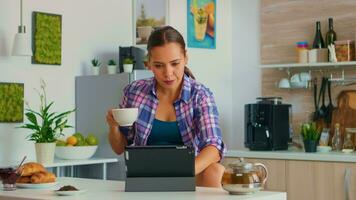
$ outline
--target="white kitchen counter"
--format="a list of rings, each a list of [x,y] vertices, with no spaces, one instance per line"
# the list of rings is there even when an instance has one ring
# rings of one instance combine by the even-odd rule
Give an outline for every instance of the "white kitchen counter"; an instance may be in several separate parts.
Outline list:
[[[277,192],[261,191],[254,194],[246,195],[230,195],[225,190],[216,188],[209,188],[197,187],[195,192],[124,192],[124,181],[113,181],[92,179],[70,178],[63,178],[58,178],[58,185],[49,189],[18,189],[14,191],[2,191],[0,188],[0,200],[4,200],[37,199],[41,200],[45,199],[76,200],[92,200],[96,199],[107,200],[139,200],[143,199],[148,200],[164,199],[175,200],[188,200],[192,199],[197,200],[272,200],[286,200],[287,198],[285,192]],[[86,190],[86,192],[77,196],[57,196],[53,191],[64,185],[71,185],[79,189]]]
[[[355,152],[351,153],[333,152],[323,153],[315,152],[317,153],[307,153],[303,151],[259,151],[239,150],[229,150],[226,155],[225,157],[239,157],[254,158],[271,159],[294,160],[298,160],[319,161],[342,162],[347,162],[356,163],[356,154]]]

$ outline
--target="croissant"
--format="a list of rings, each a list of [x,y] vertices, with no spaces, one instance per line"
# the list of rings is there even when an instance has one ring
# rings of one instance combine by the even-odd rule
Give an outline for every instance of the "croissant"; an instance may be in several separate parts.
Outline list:
[[[16,182],[19,183],[31,183],[31,177],[29,176],[22,176],[21,178],[20,176]]]
[[[36,173],[41,172],[45,172],[46,170],[40,163],[31,162],[24,164],[22,167],[22,172],[21,176],[31,176]]]
[[[40,172],[33,174],[31,177],[31,183],[36,183],[34,184],[43,183],[49,183],[54,182],[56,181],[56,177],[53,173],[47,172]]]

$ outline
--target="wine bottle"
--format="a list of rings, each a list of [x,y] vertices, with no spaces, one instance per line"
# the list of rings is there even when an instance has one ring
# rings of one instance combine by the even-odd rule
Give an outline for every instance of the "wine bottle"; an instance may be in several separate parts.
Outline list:
[[[326,44],[327,46],[331,44],[334,44],[334,41],[338,40],[337,39],[337,37],[336,33],[333,28],[333,18],[329,18],[328,21],[329,19],[329,29],[327,33],[326,34]]]
[[[325,48],[325,44],[321,33],[321,28],[320,21],[317,21],[316,24],[316,32],[315,37],[313,43],[313,49],[324,48]]]
[[[329,18],[328,21],[329,19],[329,29],[327,33],[326,34],[326,38],[325,36],[326,42],[326,46],[327,48],[330,44],[334,44],[335,43],[333,42],[337,40],[337,36],[336,33],[333,28],[333,18]],[[330,62],[330,56],[328,56],[329,60]],[[328,54],[330,54],[329,51]]]

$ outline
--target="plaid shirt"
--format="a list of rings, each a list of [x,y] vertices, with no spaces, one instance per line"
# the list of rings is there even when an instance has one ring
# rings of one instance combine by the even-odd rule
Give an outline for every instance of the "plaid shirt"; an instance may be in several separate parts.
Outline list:
[[[221,130],[219,124],[219,117],[213,96],[209,89],[184,74],[182,90],[179,98],[173,103],[180,132],[184,145],[195,149],[196,156],[205,146],[214,145],[219,151],[221,158],[222,158],[226,151],[222,138]],[[156,80],[153,78],[136,81],[125,87],[123,100],[120,105],[120,108],[124,108],[135,107],[139,108],[139,112],[138,117],[132,128],[120,127],[120,131],[124,134],[129,144],[136,145],[146,145],[149,134],[150,134],[158,103],[156,91]]]

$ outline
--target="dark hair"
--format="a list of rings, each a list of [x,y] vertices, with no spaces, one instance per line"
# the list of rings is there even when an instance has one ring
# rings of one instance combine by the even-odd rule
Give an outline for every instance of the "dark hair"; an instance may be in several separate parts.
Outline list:
[[[170,26],[166,26],[158,28],[157,29],[153,31],[149,37],[147,44],[148,57],[149,56],[151,51],[154,47],[163,46],[168,43],[172,43],[173,42],[179,44],[181,49],[185,55],[186,50],[185,49],[186,44],[183,37],[177,30]],[[187,66],[185,66],[184,71],[184,73],[191,77],[191,78],[195,79],[195,77]]]

